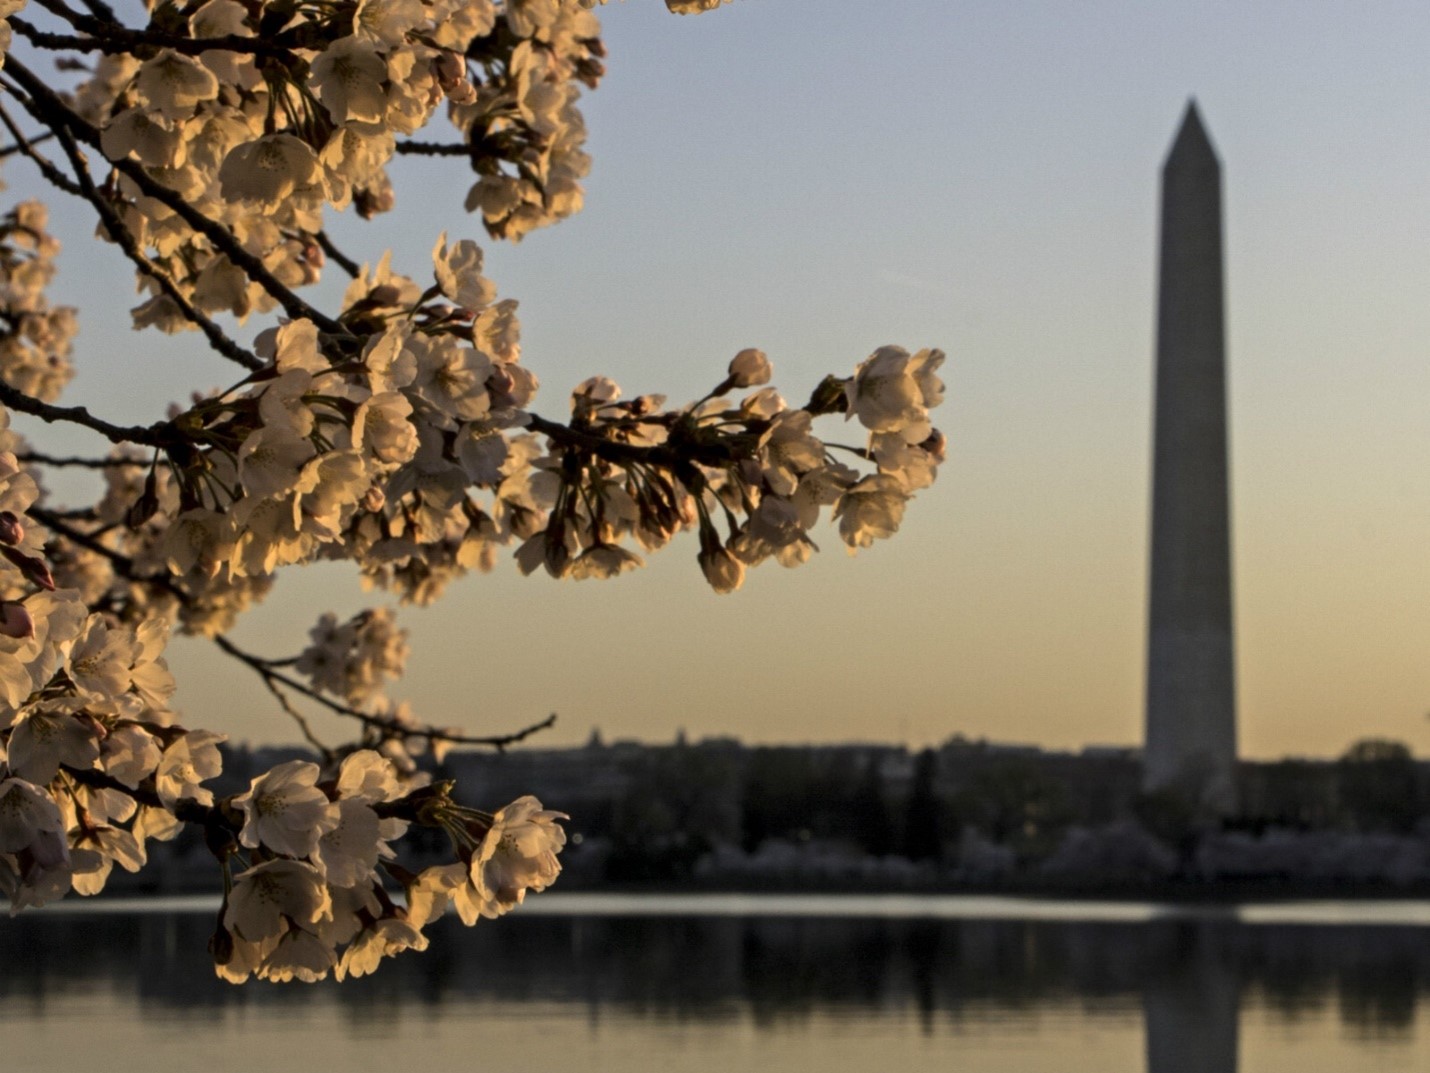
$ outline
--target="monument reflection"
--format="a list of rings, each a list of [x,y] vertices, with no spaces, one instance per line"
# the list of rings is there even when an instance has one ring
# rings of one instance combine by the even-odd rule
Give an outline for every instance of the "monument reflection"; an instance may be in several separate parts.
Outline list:
[[[350,1023],[455,1015],[496,1002],[573,1006],[594,1023],[605,1017],[709,1025],[752,1023],[757,1034],[824,1018],[901,1018],[910,1032],[957,1036],[993,1019],[1030,1021],[1050,1013],[1146,1029],[1146,1073],[1234,1073],[1238,1066],[1238,1022],[1247,1008],[1292,1023],[1310,1016],[1332,1018],[1366,1036],[1416,1034],[1417,1003],[1430,999],[1430,946],[1421,930],[1399,927],[1246,926],[1227,919],[1108,923],[1041,921],[613,916],[597,918],[514,915],[497,926],[439,927],[430,950],[389,961],[376,976],[343,984],[231,987],[214,979],[203,953],[211,915],[146,913],[66,915],[39,913],[0,921],[0,1016],[13,1023],[43,1016],[47,1005],[87,994],[123,995],[143,1021],[205,1020],[231,1006],[301,1017],[303,1008],[340,1005]]]

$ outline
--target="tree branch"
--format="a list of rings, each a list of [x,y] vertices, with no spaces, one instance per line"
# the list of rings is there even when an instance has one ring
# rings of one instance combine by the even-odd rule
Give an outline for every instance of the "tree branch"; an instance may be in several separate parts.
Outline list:
[[[0,160],[21,152],[32,152],[25,144],[18,143],[0,148]],[[46,132],[28,140],[28,147],[41,144],[54,138],[53,132]]]
[[[472,146],[462,143],[439,143],[415,141],[398,142],[395,147],[396,152],[411,155],[434,156],[472,156]]]
[[[319,41],[306,42],[304,33],[291,31],[268,37],[231,34],[197,38],[152,28],[135,29],[119,24],[113,12],[97,17],[77,12],[53,0],[36,0],[36,4],[63,19],[85,36],[52,33],[40,29],[23,18],[11,17],[11,24],[34,45],[41,48],[115,54],[132,54],[139,50],[169,49],[182,54],[195,55],[212,50],[242,53],[272,58],[292,64],[297,60],[291,49],[309,44],[321,48]]]
[[[84,406],[57,406],[39,401],[0,380],[0,402],[12,410],[38,417],[47,423],[66,422],[78,424],[97,432],[115,444],[133,443],[162,448],[171,444],[173,439],[171,426],[165,421],[145,428],[137,426],[119,426],[95,417]]]
[[[58,169],[54,163],[34,149],[34,143],[40,139],[31,140],[27,139],[5,107],[0,103],[0,121],[16,140],[16,144],[9,148],[13,151],[22,153],[34,162],[46,180],[61,190],[75,196],[84,197],[84,193],[80,186]],[[53,131],[48,137],[54,137]]]
[[[314,236],[320,247],[328,257],[336,263],[352,278],[356,278],[360,273],[361,269],[359,264],[341,252],[335,245],[325,231],[320,230]]]
[[[320,752],[326,762],[330,763],[335,757],[335,751],[319,740],[314,733],[305,717],[292,705],[287,696],[276,683],[265,676],[263,680],[264,684],[283,710],[297,725],[306,741]]]
[[[81,0],[94,16],[112,24],[118,24],[118,19],[116,13],[104,0]]]
[[[76,456],[56,456],[34,451],[21,452],[16,456],[18,461],[23,463],[61,467],[77,467],[93,469],[136,468],[146,467],[150,464],[147,460],[127,458],[96,458]]]
[[[742,456],[748,437],[726,436],[716,441],[703,443],[674,437],[665,444],[646,446],[631,444],[601,436],[529,413],[526,428],[545,435],[560,445],[586,451],[605,460],[624,465],[649,465],[671,470],[679,470],[695,463],[717,467],[724,466]]]
[[[367,726],[402,737],[422,738],[430,743],[439,742],[485,746],[501,750],[553,725],[558,717],[553,713],[545,719],[509,734],[496,736],[470,736],[430,727],[422,728],[407,727],[389,718],[368,713],[334,701],[294,678],[274,669],[274,663],[246,652],[221,634],[211,638],[220,649],[256,671],[272,689],[275,683],[299,693],[336,714],[355,719]]]
[[[72,543],[108,560],[120,576],[136,584],[150,584],[162,589],[179,599],[183,603],[188,604],[192,597],[167,574],[157,574],[147,575],[138,573],[131,558],[105,545],[93,536],[73,527],[59,514],[46,508],[32,506],[25,513]]]

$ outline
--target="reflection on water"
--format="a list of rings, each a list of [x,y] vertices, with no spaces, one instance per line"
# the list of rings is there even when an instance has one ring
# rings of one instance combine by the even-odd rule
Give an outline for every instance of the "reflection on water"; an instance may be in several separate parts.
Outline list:
[[[489,1068],[636,1069],[658,1059],[662,1070],[752,1068],[836,1071],[936,1060],[953,1069],[1140,1070],[1155,1073],[1430,1069],[1430,930],[1402,926],[1248,925],[1226,916],[1117,921],[640,915],[632,898],[624,915],[516,915],[471,929],[438,925],[431,950],[387,962],[377,976],[340,985],[230,987],[214,979],[203,955],[211,913],[32,914],[0,922],[0,1028],[13,1068],[68,1068],[91,1048],[147,1047],[134,1069],[186,1068],[196,1043],[210,1042],[205,1068],[226,1069],[215,1053],[278,1039],[291,1058],[310,1045],[324,1067],[343,1048],[356,1048],[357,1068],[389,1068],[421,1046],[436,1068],[454,1068],[478,1046]]]

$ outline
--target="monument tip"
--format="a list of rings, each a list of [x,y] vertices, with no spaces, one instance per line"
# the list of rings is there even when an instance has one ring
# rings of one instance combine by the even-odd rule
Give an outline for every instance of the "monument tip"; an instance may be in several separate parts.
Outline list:
[[[1195,97],[1189,97],[1182,121],[1164,164],[1164,168],[1183,166],[1204,166],[1208,163],[1219,168],[1219,159],[1203,124]]]

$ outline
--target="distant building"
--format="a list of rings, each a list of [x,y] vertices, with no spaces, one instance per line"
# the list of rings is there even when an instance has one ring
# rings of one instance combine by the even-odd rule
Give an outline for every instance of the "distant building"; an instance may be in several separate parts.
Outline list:
[[[1232,616],[1221,187],[1221,166],[1193,102],[1189,107],[1163,167],[1157,326],[1144,785],[1148,791],[1173,793],[1204,816],[1223,816],[1236,811],[1236,712]]]

